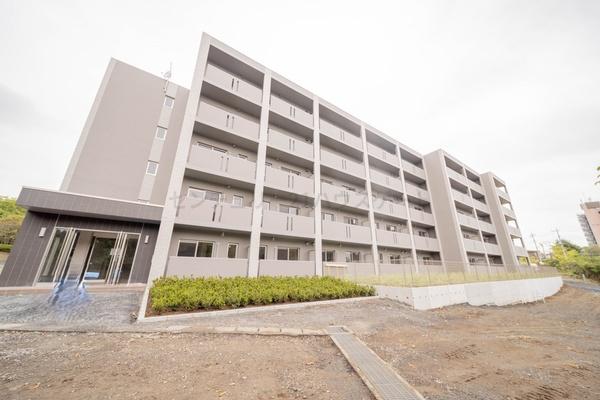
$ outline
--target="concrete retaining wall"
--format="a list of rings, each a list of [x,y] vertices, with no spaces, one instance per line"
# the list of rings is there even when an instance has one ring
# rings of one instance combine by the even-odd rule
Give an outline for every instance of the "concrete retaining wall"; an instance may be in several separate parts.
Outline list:
[[[427,310],[452,305],[465,303],[476,306],[489,305],[499,306],[537,301],[553,295],[559,291],[563,283],[561,277],[549,277],[544,278],[483,282],[423,287],[407,287],[375,286],[379,296],[393,299],[409,305],[419,310]]]

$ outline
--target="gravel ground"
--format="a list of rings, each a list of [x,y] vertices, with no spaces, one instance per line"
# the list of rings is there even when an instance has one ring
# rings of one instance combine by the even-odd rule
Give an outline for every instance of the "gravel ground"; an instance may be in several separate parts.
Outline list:
[[[371,394],[328,337],[283,337],[275,336],[227,335],[104,333],[97,334],[85,333],[1,332],[0,337],[0,398],[5,399],[278,399],[372,399]]]

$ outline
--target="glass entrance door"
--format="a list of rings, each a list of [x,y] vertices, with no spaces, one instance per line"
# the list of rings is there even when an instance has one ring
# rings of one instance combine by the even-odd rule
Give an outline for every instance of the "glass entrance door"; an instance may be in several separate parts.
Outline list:
[[[90,254],[88,258],[88,263],[84,275],[84,280],[89,281],[104,281],[107,279],[113,256],[115,253],[115,248],[116,238],[94,237]]]

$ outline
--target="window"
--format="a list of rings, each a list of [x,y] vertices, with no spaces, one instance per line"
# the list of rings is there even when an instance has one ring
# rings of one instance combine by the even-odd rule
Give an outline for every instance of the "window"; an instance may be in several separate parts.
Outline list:
[[[291,174],[293,174],[299,176],[300,174],[300,172],[292,169],[290,169],[286,167],[281,166],[281,170],[282,170]]]
[[[294,261],[299,259],[299,249],[297,248],[278,248],[277,251],[277,260],[294,260]]]
[[[232,204],[237,207],[243,207],[243,196],[239,195],[233,195],[232,200]]]
[[[393,264],[401,264],[402,262],[402,256],[400,255],[391,255],[390,258],[390,263]]]
[[[159,164],[156,162],[152,161],[148,161],[147,165],[146,174],[155,176],[157,173],[158,168]]]
[[[262,206],[264,211],[265,210],[270,210],[270,202],[268,201],[263,201]]]
[[[388,224],[386,226],[386,230],[388,231],[395,232],[397,231],[397,227],[396,225]]]
[[[190,187],[188,189],[188,197],[196,198],[203,200],[209,200],[213,201],[220,202],[222,197],[222,193],[210,190],[201,189]]]
[[[164,101],[164,106],[168,107],[169,108],[173,108],[174,104],[174,98],[173,98],[169,96],[165,96]]]
[[[227,254],[227,258],[236,258],[237,256],[238,244],[236,243],[229,243],[228,245]]]
[[[346,263],[347,262],[360,262],[360,252],[358,252],[346,251],[345,256]]]
[[[211,242],[198,242],[198,244],[196,252],[196,257],[212,257],[213,250],[214,244]]]
[[[167,129],[162,127],[158,126],[155,134],[156,138],[160,140],[165,140],[167,133]]]
[[[424,258],[423,256],[423,261],[425,265],[432,264],[432,260],[431,257],[429,257],[425,256]]]
[[[265,246],[260,246],[259,249],[259,257],[258,255],[259,260],[263,260],[266,259],[267,247]]]
[[[418,234],[421,237],[427,237],[429,236],[427,231],[419,231]]]
[[[345,218],[344,216],[344,221],[346,224],[355,225],[359,225],[359,223],[358,219],[354,217],[350,217],[346,216]]]
[[[380,252],[379,255],[379,262],[382,263],[384,262],[384,254]]]
[[[335,219],[335,217],[333,213],[322,212],[322,219],[325,221],[332,221],[332,223]]]
[[[293,215],[298,215],[299,213],[299,208],[297,207],[280,204],[279,209],[280,212]]]
[[[196,247],[197,243],[196,242],[192,242],[180,241],[179,244],[178,249],[177,256],[182,257],[194,257],[196,252]]]
[[[332,250],[322,251],[322,261],[327,262],[333,262],[334,260],[334,251]]]

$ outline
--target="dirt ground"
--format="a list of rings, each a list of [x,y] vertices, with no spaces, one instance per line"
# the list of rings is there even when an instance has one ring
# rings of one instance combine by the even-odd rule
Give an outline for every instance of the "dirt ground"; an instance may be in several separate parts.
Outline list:
[[[504,307],[480,307],[458,306],[423,313],[430,324],[401,323],[395,326],[384,324],[374,333],[361,336],[363,340],[428,399],[513,399],[517,400],[600,399],[600,294],[565,286],[561,292],[542,303]]]
[[[371,394],[328,337],[293,337],[228,335],[104,333],[34,333],[0,332],[0,399],[7,399],[358,399],[372,399]]]

